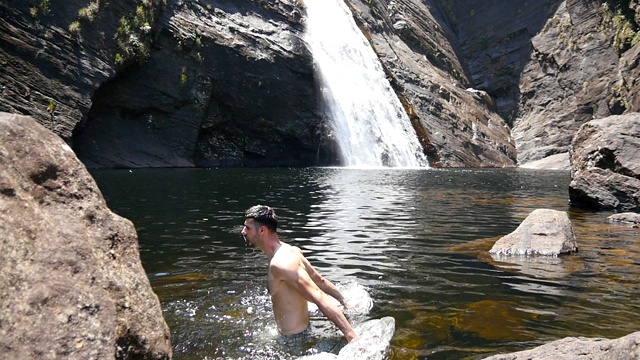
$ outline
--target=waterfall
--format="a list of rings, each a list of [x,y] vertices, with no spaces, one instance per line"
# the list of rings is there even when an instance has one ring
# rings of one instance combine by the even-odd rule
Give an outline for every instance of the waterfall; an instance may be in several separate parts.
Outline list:
[[[416,134],[405,111],[387,79],[377,56],[365,37],[356,25],[351,12],[342,0],[305,0],[306,10],[305,39],[313,56],[316,74],[320,85],[324,109],[333,125],[342,157],[343,165],[353,167],[429,167]]]

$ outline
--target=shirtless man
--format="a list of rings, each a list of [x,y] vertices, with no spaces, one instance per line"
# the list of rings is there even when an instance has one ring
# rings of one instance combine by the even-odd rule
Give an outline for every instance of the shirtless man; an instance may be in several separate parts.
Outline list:
[[[268,274],[268,286],[272,301],[275,318],[280,333],[286,337],[305,333],[310,326],[307,301],[315,303],[321,312],[341,330],[347,341],[353,340],[356,335],[351,325],[342,312],[326,295],[333,297],[346,307],[345,300],[333,283],[323,277],[309,262],[298,247],[291,246],[280,241],[276,231],[278,219],[273,209],[267,206],[256,205],[246,211],[242,236],[254,246],[260,249],[269,259]]]

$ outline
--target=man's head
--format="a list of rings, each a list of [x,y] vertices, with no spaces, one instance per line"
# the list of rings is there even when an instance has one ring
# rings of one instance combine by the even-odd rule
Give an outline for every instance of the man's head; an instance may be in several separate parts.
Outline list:
[[[271,207],[263,205],[255,205],[247,210],[245,214],[245,219],[252,219],[260,225],[265,226],[272,231],[277,231],[278,218],[274,211]]]
[[[268,238],[269,234],[276,232],[278,219],[274,211],[271,207],[260,205],[256,205],[246,211],[244,225],[241,234],[245,239],[247,241],[254,246],[261,248],[264,246],[264,239]]]

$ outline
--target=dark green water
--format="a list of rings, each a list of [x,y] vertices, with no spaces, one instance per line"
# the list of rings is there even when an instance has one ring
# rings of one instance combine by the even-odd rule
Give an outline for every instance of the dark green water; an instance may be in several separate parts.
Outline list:
[[[371,170],[311,168],[307,169],[231,169],[112,170],[92,172],[112,210],[133,221],[139,234],[142,262],[159,297],[172,334],[175,359],[264,359],[296,357],[275,341],[275,328],[266,291],[266,260],[260,252],[245,246],[240,234],[244,210],[257,202],[275,207],[281,219],[280,238],[303,249],[312,263],[331,280],[338,283],[356,282],[366,287],[375,302],[369,318],[392,316],[396,319],[396,330],[389,355],[391,359],[447,359],[478,358],[495,353],[521,350],[566,336],[619,337],[640,329],[637,322],[640,311],[640,230],[606,223],[609,213],[572,211],[568,205],[569,172],[521,170]],[[486,252],[498,237],[511,232],[536,207],[568,211],[581,248],[577,254],[543,262],[495,263]],[[340,339],[331,325],[320,322],[314,325],[329,338]]]

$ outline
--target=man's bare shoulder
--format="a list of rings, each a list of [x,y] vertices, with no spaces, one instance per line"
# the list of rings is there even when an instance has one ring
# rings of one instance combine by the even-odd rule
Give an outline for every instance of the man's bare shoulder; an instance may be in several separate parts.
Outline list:
[[[300,248],[286,244],[283,244],[280,249],[276,252],[274,256],[271,260],[269,266],[272,270],[279,271],[287,271],[296,270],[300,265],[302,252],[301,252]]]

